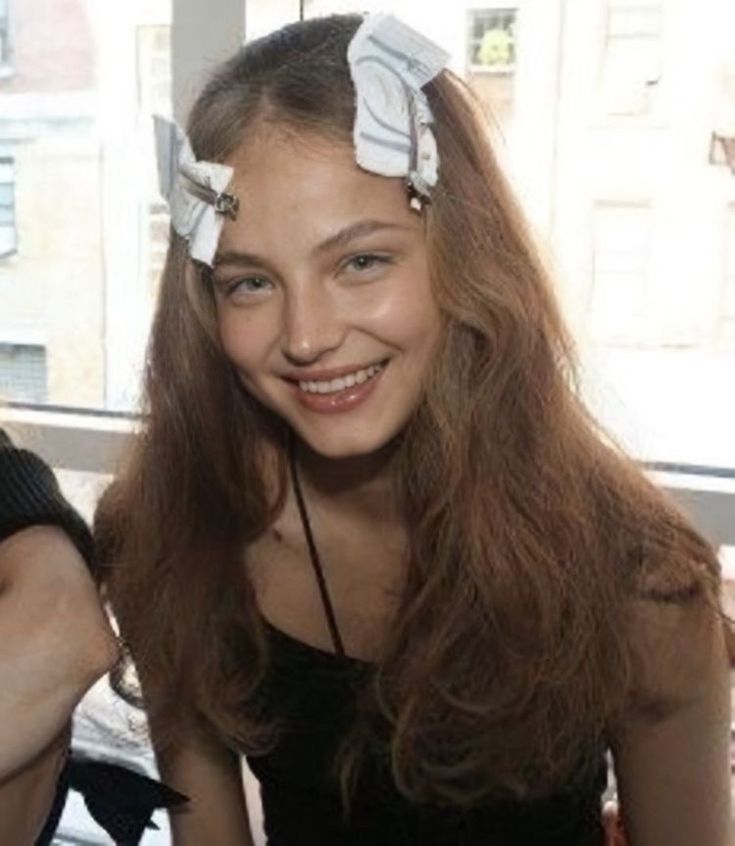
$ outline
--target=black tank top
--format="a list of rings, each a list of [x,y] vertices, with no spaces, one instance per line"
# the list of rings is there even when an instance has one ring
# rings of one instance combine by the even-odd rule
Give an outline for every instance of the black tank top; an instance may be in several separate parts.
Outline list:
[[[407,800],[395,787],[388,767],[376,765],[359,790],[348,819],[344,819],[337,778],[334,774],[335,757],[354,720],[357,690],[370,670],[369,664],[312,647],[266,623],[271,647],[270,666],[263,686],[261,703],[265,713],[282,721],[276,746],[264,756],[248,756],[248,763],[260,783],[268,846],[431,846],[601,846],[605,843],[601,819],[601,796],[607,777],[602,755],[598,772],[567,790],[537,801],[493,801],[465,811],[418,805]]]
[[[575,779],[573,788],[533,801],[494,801],[466,810],[415,804],[402,795],[394,784],[388,764],[370,760],[347,819],[344,815],[334,763],[341,743],[348,734],[355,718],[358,691],[371,672],[371,664],[346,656],[310,525],[293,460],[292,479],[300,514],[335,651],[324,651],[294,638],[265,621],[270,645],[270,663],[259,694],[259,709],[266,717],[278,720],[280,729],[276,745],[264,756],[248,756],[248,763],[260,783],[268,846],[440,846],[603,846],[605,839],[601,817],[601,795],[607,781],[604,755],[599,751],[599,768],[592,767],[587,775]]]

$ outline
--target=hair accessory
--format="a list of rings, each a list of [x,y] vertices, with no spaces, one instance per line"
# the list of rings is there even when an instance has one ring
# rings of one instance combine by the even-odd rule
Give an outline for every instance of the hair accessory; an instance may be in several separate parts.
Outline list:
[[[449,56],[447,52],[391,15],[377,14],[366,18],[355,34],[348,48],[348,59],[356,94],[356,112],[354,139],[357,163],[368,171],[391,177],[405,176],[412,207],[420,212],[423,201],[430,200],[430,189],[437,183],[439,160],[436,142],[431,126],[433,117],[422,87],[437,75],[447,63]]]
[[[239,208],[239,201],[237,197],[224,191],[232,179],[233,168],[222,164],[196,160],[187,136],[177,125],[157,114],[154,118],[160,189],[169,206],[172,226],[177,233],[188,241],[190,257],[211,266],[221,232],[224,215],[235,221]]]

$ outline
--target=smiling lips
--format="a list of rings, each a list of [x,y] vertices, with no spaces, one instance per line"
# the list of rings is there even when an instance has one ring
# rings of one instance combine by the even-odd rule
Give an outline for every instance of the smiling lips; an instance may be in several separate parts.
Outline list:
[[[290,380],[298,402],[309,410],[321,413],[338,413],[351,410],[365,400],[373,391],[387,363],[381,363],[339,375],[331,379],[310,379]]]
[[[370,379],[378,373],[382,369],[382,365],[378,364],[367,368],[358,370],[340,377],[327,381],[308,381],[300,380],[298,383],[300,390],[313,394],[332,394],[353,386],[356,384],[362,384]]]

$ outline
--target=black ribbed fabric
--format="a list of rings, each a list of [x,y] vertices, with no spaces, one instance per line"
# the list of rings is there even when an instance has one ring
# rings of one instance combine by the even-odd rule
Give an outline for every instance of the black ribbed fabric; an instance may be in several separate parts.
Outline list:
[[[14,447],[6,434],[0,428],[0,541],[21,529],[35,525],[57,525],[65,530],[91,569],[93,560],[91,535],[85,523],[63,497],[52,471],[38,456],[26,450]]]

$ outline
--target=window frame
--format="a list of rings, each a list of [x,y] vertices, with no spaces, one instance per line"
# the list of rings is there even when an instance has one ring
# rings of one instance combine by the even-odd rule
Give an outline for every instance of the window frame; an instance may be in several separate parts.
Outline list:
[[[17,443],[30,445],[54,468],[66,470],[104,474],[114,473],[137,428],[138,418],[136,414],[121,412],[92,412],[86,409],[62,408],[12,402],[0,407],[0,427],[6,428]],[[669,492],[692,517],[700,530],[716,545],[735,545],[735,523],[731,518],[735,507],[735,468],[706,467],[652,461],[643,465],[654,482]]]

